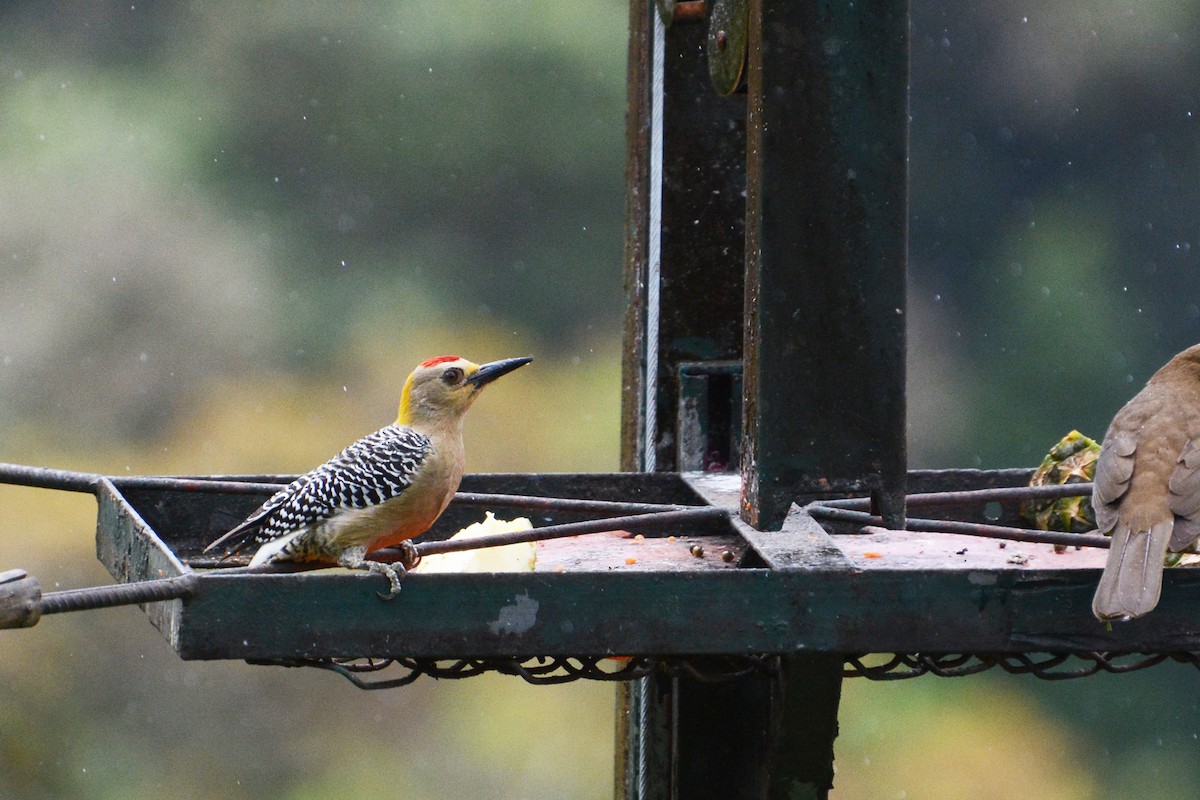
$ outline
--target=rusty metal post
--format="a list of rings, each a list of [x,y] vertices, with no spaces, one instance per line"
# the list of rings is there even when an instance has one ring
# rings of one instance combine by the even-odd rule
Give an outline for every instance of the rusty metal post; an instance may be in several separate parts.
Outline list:
[[[777,530],[795,496],[826,491],[869,492],[890,527],[903,527],[906,472],[905,407],[905,308],[907,221],[908,0],[866,0],[856,3],[751,1],[748,68],[749,110],[747,167],[745,405],[742,466],[745,520],[761,530]]]

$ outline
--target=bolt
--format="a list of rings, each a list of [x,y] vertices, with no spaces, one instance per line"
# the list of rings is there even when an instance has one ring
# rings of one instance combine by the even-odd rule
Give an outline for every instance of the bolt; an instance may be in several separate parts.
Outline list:
[[[724,52],[727,46],[727,33],[723,30],[718,30],[716,37],[716,45],[719,52]]]

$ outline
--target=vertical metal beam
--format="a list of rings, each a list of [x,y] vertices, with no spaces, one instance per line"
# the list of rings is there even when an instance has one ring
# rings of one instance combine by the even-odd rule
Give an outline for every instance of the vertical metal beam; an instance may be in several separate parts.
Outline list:
[[[624,288],[627,302],[624,326],[621,401],[621,438],[620,459],[622,471],[638,471],[642,470],[645,376],[646,295],[649,206],[650,69],[651,47],[651,3],[647,0],[630,0],[627,81],[626,139]]]
[[[767,796],[770,743],[772,739],[772,722],[775,717],[775,680],[767,675],[718,684],[708,684],[681,678],[676,680],[676,730],[674,754],[673,798],[721,798],[731,800],[762,800]]]
[[[740,361],[744,338],[741,319],[744,277],[745,96],[720,97],[712,88],[703,51],[708,28],[702,20],[678,20],[664,31],[661,70],[662,149],[661,184],[654,186],[652,111],[654,107],[654,6],[647,0],[631,0],[627,125],[626,289],[627,299],[622,398],[622,469],[678,470],[679,374],[683,362]],[[680,791],[678,780],[697,775],[703,766],[714,769],[713,750],[725,746],[719,721],[746,711],[730,703],[738,692],[713,692],[709,686],[656,675],[618,689],[616,795],[627,800],[665,800],[693,795]],[[661,214],[656,227],[650,219],[660,190]],[[711,724],[680,724],[680,713],[687,720],[718,720]],[[749,690],[761,697],[770,690],[759,682]],[[648,267],[656,255],[659,272],[653,278]],[[759,754],[745,753],[744,765],[754,763]]]
[[[903,525],[906,458],[905,421],[905,308],[907,217],[908,0],[860,0],[854,3],[751,0],[748,69],[749,106],[747,179],[745,388],[743,458],[743,516],[759,530],[778,529],[797,494],[825,491],[870,491],[890,526]]]
[[[782,657],[780,674],[776,682],[772,708],[773,727],[767,764],[768,782],[766,796],[772,800],[826,800],[833,785],[833,744],[838,732],[837,714],[839,706],[844,658],[836,655]]]
[[[646,326],[649,206],[650,202],[650,134],[652,47],[651,0],[630,0],[628,51],[626,125],[627,129],[624,287],[627,302],[625,319],[621,396],[622,400],[620,464],[623,471],[641,471],[645,466]],[[665,740],[650,716],[650,696],[654,683],[651,678],[624,684],[617,686],[616,709],[614,793],[616,800],[643,800],[651,794],[646,790],[648,773],[655,771],[649,751],[649,742]]]
[[[746,359],[743,472],[748,521],[760,528],[778,527],[797,493],[826,490],[870,490],[890,522],[902,521],[905,472],[904,421],[904,309],[906,225],[907,4],[898,0],[875,0],[862,4],[751,2],[750,102],[737,95],[722,99],[710,89],[702,56],[704,26],[678,22],[663,35],[661,183],[651,180],[651,108],[655,108],[652,9],[647,0],[631,0],[626,278],[628,298],[623,394],[622,463],[625,469],[674,469],[679,405],[677,377],[681,362]],[[780,673],[717,686],[656,676],[619,689],[617,796],[626,800],[665,800],[682,797],[826,797],[832,778],[832,750],[841,680],[841,657],[782,656]],[[653,260],[662,271],[652,281],[646,266]]]
[[[644,432],[653,429],[654,469],[676,470],[679,364],[686,362],[741,360],[744,337],[742,322],[744,275],[745,95],[718,96],[712,87],[704,54],[707,26],[703,20],[678,20],[665,31],[663,71],[663,146],[661,214],[658,236],[657,332],[648,332],[646,322],[651,315],[648,266],[651,255],[651,198],[653,191],[650,164],[652,85],[652,3],[632,0],[627,120],[626,295],[627,299],[623,377],[622,469],[643,469]],[[644,393],[647,379],[657,387],[652,410],[645,407]],[[650,364],[646,355],[652,349],[656,356]]]

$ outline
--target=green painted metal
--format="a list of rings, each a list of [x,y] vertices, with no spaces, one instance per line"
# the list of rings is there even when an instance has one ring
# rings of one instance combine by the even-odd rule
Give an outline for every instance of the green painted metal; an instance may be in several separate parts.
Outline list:
[[[748,0],[712,0],[711,5],[706,50],[709,72],[713,88],[720,96],[727,96],[738,90],[743,84],[747,46]]]
[[[766,759],[771,747],[775,699],[773,690],[778,679],[772,676],[755,676],[715,685],[681,677],[670,682],[674,701],[675,727],[672,782],[676,797],[714,797],[752,800],[765,796],[768,776]]]
[[[744,275],[745,95],[717,96],[711,87],[704,50],[708,26],[700,21],[677,20],[665,32],[661,243],[656,368],[654,376],[658,390],[653,410],[643,410],[648,329],[650,174],[650,50],[652,9],[646,0],[631,2],[629,104],[627,116],[626,233],[625,285],[627,301],[622,399],[622,469],[643,469],[645,414],[654,413],[657,434],[653,443],[657,469],[675,471],[679,364],[686,362],[742,359],[742,318]]]
[[[906,0],[867,0],[855,3],[780,2],[752,0],[750,7],[746,254],[745,362],[746,414],[743,468],[746,519],[762,530],[779,526],[794,496],[824,487],[836,491],[871,492],[893,527],[902,527],[905,468],[905,284],[907,229],[907,146],[908,4]]]
[[[838,731],[837,713],[840,702],[843,662],[842,656],[834,654],[784,656],[780,660],[780,675],[774,686],[774,729],[770,738],[766,771],[768,778],[767,796],[781,800],[826,800],[834,784],[833,747]]]
[[[742,366],[740,361],[681,362],[678,371],[679,399],[676,426],[676,462],[681,472],[718,471],[731,471],[736,469],[740,459],[742,424]]]
[[[952,558],[944,569],[913,566],[858,568],[844,555],[854,536],[829,535],[798,509],[779,532],[758,532],[738,520],[730,523],[754,550],[742,569],[410,575],[400,597],[389,603],[377,599],[380,577],[334,570],[281,574],[203,574],[191,599],[146,604],[147,614],[184,658],[279,659],[370,656],[442,657],[559,654],[685,654],[927,652],[1130,651],[1200,651],[1200,626],[1192,612],[1200,598],[1200,572],[1168,570],[1161,605],[1151,617],[1107,629],[1091,617],[1090,602],[1098,574],[1096,569],[1047,570],[957,567]],[[101,490],[97,553],[116,578],[126,581],[166,577],[186,571],[185,555],[197,553],[227,516],[239,516],[256,498],[242,495],[204,495],[196,500],[205,513],[196,516],[186,497],[155,490],[138,490],[134,505],[110,483]],[[559,486],[614,487],[645,481],[641,497],[655,502],[723,495],[674,475],[560,476]],[[514,485],[554,490],[554,476],[469,476],[472,491],[507,492]],[[455,510],[454,515],[482,513],[472,508]]]

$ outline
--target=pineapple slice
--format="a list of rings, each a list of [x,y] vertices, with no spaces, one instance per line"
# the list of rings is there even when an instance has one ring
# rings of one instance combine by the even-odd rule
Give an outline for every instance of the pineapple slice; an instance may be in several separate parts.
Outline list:
[[[1037,486],[1089,482],[1093,479],[1096,462],[1100,452],[1100,444],[1074,429],[1051,449],[1030,481],[1030,486]],[[1096,526],[1090,494],[1079,497],[1033,500],[1022,503],[1020,514],[1038,529],[1044,530],[1081,533],[1094,530]],[[1065,552],[1065,546],[1056,545],[1055,552]]]

